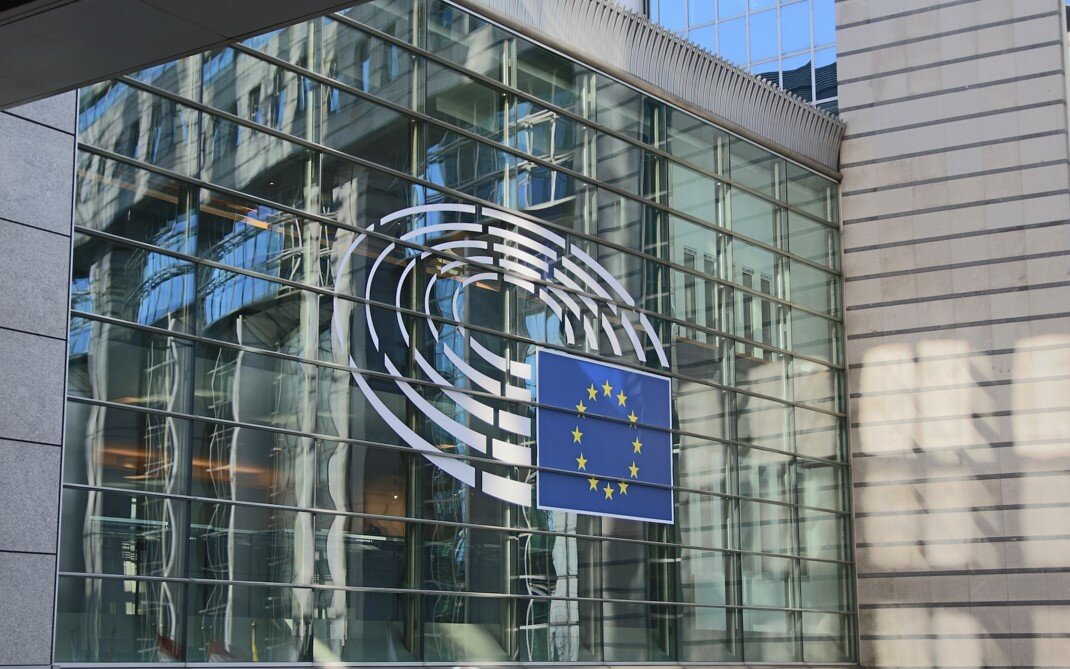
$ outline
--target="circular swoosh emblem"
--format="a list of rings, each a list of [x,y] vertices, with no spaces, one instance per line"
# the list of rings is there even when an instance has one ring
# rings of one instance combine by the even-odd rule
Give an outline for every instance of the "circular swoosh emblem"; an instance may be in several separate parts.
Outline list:
[[[383,217],[368,229],[429,250],[404,248],[405,254],[398,256],[399,243],[385,243],[379,238],[360,233],[341,256],[336,273],[335,293],[364,299],[366,334],[375,350],[364,352],[369,359],[376,358],[410,406],[461,445],[511,466],[532,466],[531,448],[513,442],[531,441],[533,426],[528,416],[499,409],[464,391],[447,389],[458,385],[445,378],[433,359],[429,361],[412,341],[401,310],[387,328],[383,318],[373,318],[373,296],[391,295],[398,310],[410,309],[402,301],[417,272],[430,276],[419,299],[426,327],[453,372],[464,376],[465,386],[516,402],[531,402],[535,380],[531,364],[507,359],[479,343],[462,325],[466,320],[460,298],[467,288],[481,282],[505,282],[542,301],[561,322],[565,344],[595,351],[606,344],[619,359],[629,349],[642,364],[652,355],[662,367],[669,368],[666,352],[649,318],[635,307],[635,300],[614,276],[586,252],[553,230],[503,210],[464,204],[430,204],[406,208]],[[498,499],[524,506],[532,505],[532,484],[478,469],[472,462],[444,455],[445,451],[416,432],[390,406],[396,403],[382,391],[381,373],[370,377],[349,352],[348,361],[354,382],[375,412],[403,442],[455,479]],[[457,282],[449,318],[457,322],[452,331],[464,338],[467,357],[442,341],[441,324],[430,316],[436,282]],[[354,302],[335,296],[332,329],[338,347],[349,347],[350,318]],[[364,278],[363,295],[354,295],[349,272],[354,255],[371,265]],[[443,401],[430,402],[412,381],[417,374],[443,388]],[[402,341],[410,363],[405,374],[385,352],[387,343]],[[394,266],[389,273],[379,271],[384,262]],[[486,433],[513,435],[511,439],[494,438]],[[471,416],[470,426],[455,416]],[[440,218],[451,222],[426,222]]]

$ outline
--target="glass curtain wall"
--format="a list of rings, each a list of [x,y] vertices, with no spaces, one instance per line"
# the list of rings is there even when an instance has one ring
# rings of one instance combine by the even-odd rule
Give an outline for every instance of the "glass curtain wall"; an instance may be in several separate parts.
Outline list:
[[[381,0],[81,90],[59,593],[54,658],[61,663],[249,662],[851,662],[854,653],[836,184],[736,136],[440,0]],[[530,366],[539,347],[569,351],[672,377],[676,523],[670,526],[536,509],[529,499],[511,503],[458,475],[469,467],[517,490],[534,480]],[[618,284],[667,352],[664,366],[640,338],[615,335],[631,326],[621,300],[600,287]],[[579,283],[578,258],[601,266],[602,280]],[[551,267],[548,239],[572,251]],[[435,447],[431,459],[410,447],[417,440]],[[602,319],[593,323],[579,312],[586,304]]]
[[[835,0],[648,0],[651,20],[741,67],[828,111],[836,113],[838,109],[835,34]]]

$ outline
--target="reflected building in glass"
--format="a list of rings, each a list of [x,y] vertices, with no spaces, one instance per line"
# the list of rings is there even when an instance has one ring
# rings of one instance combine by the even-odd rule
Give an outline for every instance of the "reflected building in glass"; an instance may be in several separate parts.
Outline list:
[[[86,88],[80,92],[66,432],[55,651],[57,663],[617,663],[853,663],[856,653],[845,412],[838,185],[818,172],[697,115],[444,0],[380,0]],[[672,525],[539,509],[530,491],[535,477],[535,352],[554,349],[671,379],[675,521]],[[784,21],[795,5],[771,10]]]
[[[807,101],[833,113],[838,110],[835,32],[835,0],[647,0],[651,20],[760,77],[764,78]]]

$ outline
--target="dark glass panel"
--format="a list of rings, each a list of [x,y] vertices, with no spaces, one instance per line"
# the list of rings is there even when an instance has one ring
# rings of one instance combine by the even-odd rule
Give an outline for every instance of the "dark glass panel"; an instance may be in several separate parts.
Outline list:
[[[106,232],[136,241],[149,243],[167,250],[190,253],[195,246],[195,226],[190,211],[190,190],[182,183],[126,164],[81,150],[78,154],[76,191],[77,195],[74,216],[74,225]]]
[[[151,496],[138,496],[84,489],[63,489],[60,571],[100,574],[117,574],[134,577],[143,576],[175,578],[184,576],[184,541],[188,503],[182,500]]]
[[[820,50],[815,53],[815,78],[816,82],[815,99],[822,100],[837,95],[837,83],[838,77],[837,70],[836,51],[835,46]],[[824,108],[834,114],[838,112],[838,105],[834,101]]]
[[[312,658],[312,626],[316,613],[315,593],[312,589],[283,587],[253,586],[221,583],[217,584],[191,584],[189,598],[189,641],[188,660],[192,662],[273,663],[307,662]]]
[[[292,583],[311,582],[313,549],[312,515],[278,508],[195,502],[192,506],[189,551],[191,577],[205,579]]]
[[[783,59],[782,63],[783,79],[782,85],[785,90],[798,96],[804,100],[809,101],[814,99],[812,91],[812,76],[813,70],[810,54],[805,54]]]
[[[177,494],[185,493],[189,464],[187,445],[189,422],[181,419],[119,408],[69,401],[67,405],[65,438],[64,481],[69,483]]]
[[[318,666],[340,663],[375,663],[379,666],[390,663],[410,663],[416,661],[419,653],[420,640],[414,634],[419,606],[419,595],[371,592],[356,592],[340,590],[320,590],[315,593],[316,613],[313,625],[314,644],[311,656]]]
[[[126,663],[137,665],[166,662],[181,662],[186,658],[184,610],[185,584],[172,582],[70,577],[59,577],[56,610],[54,658],[57,662]]]

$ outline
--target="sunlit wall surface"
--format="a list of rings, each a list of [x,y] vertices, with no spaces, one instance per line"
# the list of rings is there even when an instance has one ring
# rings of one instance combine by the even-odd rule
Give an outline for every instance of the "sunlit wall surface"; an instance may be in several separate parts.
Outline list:
[[[651,20],[740,66],[829,111],[837,112],[837,82],[834,0],[649,0]]]
[[[73,662],[780,661],[845,662],[854,658],[835,184],[718,128],[438,0],[383,0],[81,91],[56,662]],[[517,380],[542,346],[672,375],[676,521],[673,526],[545,511],[499,500],[446,474],[447,463],[467,463],[521,485],[534,479],[535,467],[491,459],[455,434],[483,434],[515,462],[530,462],[536,435],[503,427],[506,413],[522,425],[535,415],[530,386]],[[667,371],[639,340],[620,335],[624,310],[605,292],[578,282],[569,261],[537,273],[533,228],[547,230],[593,259],[629,293],[667,350]],[[439,232],[462,217],[426,205],[495,206],[513,219],[492,240],[481,208],[472,208],[467,232]],[[437,445],[435,464],[403,443],[399,430]],[[480,260],[489,241],[530,266]],[[515,372],[508,393],[495,392],[496,363]],[[593,325],[568,306],[587,304],[603,317]]]

